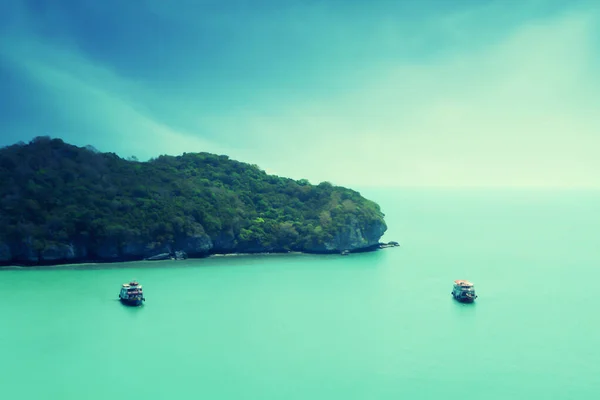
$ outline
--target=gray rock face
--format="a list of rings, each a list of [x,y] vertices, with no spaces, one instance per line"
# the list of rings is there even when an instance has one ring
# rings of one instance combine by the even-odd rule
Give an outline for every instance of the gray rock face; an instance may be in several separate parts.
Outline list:
[[[0,242],[0,263],[8,263],[12,262],[28,264],[94,260],[113,261],[143,259],[184,259],[188,257],[200,257],[215,253],[257,253],[279,251],[285,251],[285,247],[279,247],[267,246],[257,241],[251,242],[238,242],[232,229],[224,231],[213,237],[208,236],[200,227],[196,234],[179,237],[172,243],[146,242],[138,237],[132,238],[125,243],[120,243],[114,239],[108,239],[91,249],[88,241],[85,237],[74,238],[71,243],[47,245],[41,252],[35,251],[32,240],[11,244]],[[338,231],[333,238],[324,242],[311,244],[300,250],[305,252],[322,253],[348,252],[381,248],[379,240],[388,228],[383,220],[375,220],[365,225],[361,225],[356,217],[351,217],[347,224]],[[398,244],[390,243],[386,247]]]
[[[175,259],[178,260],[183,260],[188,258],[188,256],[186,252],[182,251],[175,251]]]
[[[35,264],[39,262],[39,256],[35,250],[31,246],[27,245],[21,245],[15,253],[14,259],[19,262]]]
[[[10,248],[12,256],[12,260],[20,263],[35,264],[39,263],[39,254],[34,248],[33,240],[30,236],[20,243],[13,243]]]
[[[349,225],[343,230],[336,235],[334,239],[335,244],[339,250],[356,250],[368,248],[378,245],[381,237],[387,229],[387,227],[383,221],[374,221],[364,226],[360,226],[358,221],[353,217]]]
[[[154,242],[148,243],[137,239],[128,241],[121,246],[121,255],[126,258],[149,258],[155,256],[159,254],[167,253],[171,253],[172,250],[170,245],[167,243]]]
[[[219,253],[224,253],[235,252],[236,247],[237,243],[233,230],[230,230],[222,232],[217,236],[212,238],[213,244],[213,251]]]
[[[75,237],[71,243],[75,253],[75,258],[78,260],[87,260],[88,254],[89,254],[89,250],[88,248],[89,246],[87,238]]]
[[[146,257],[155,256],[153,255],[168,253],[170,254],[172,251],[171,245],[167,243],[158,243],[154,242],[146,245],[144,251],[143,255]]]
[[[153,260],[151,261],[160,260],[168,260],[172,258],[170,253],[163,253],[155,255],[154,255],[147,258],[147,260]]]
[[[205,234],[197,234],[192,236],[179,237],[176,241],[174,246],[176,250],[184,252],[191,255],[201,255],[208,254],[213,247],[213,243],[212,238]]]
[[[131,257],[141,257],[145,255],[146,251],[146,244],[142,242],[136,241],[126,242],[121,248],[122,256]]]
[[[346,250],[352,251],[355,250],[367,249],[378,245],[381,237],[388,228],[383,221],[375,221],[365,226],[361,226],[356,218],[352,217],[349,224],[345,226],[336,234],[332,240],[308,247],[305,251],[318,252],[340,252]]]
[[[10,248],[6,243],[2,242],[0,242],[0,262],[7,262],[11,260],[12,258],[12,253]]]
[[[43,249],[40,255],[40,261],[59,261],[72,260],[76,258],[76,254],[75,249],[73,245],[61,244],[54,244],[50,245]]]
[[[119,259],[119,247],[116,241],[110,240],[106,240],[99,245],[95,252],[98,257],[105,260],[115,259]]]
[[[379,248],[381,249],[393,247],[398,247],[401,245],[397,242],[395,241],[391,241],[387,243],[379,243]]]

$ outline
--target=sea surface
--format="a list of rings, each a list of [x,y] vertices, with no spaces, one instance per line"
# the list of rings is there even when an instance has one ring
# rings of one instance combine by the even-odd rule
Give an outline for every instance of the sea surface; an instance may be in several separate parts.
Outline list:
[[[398,240],[402,247],[346,256],[283,255],[214,257],[200,260],[93,265],[0,270],[0,398],[5,399],[243,399],[489,399],[600,399],[600,193],[579,191],[473,190],[369,190],[360,193],[380,203],[390,228],[382,240]],[[142,308],[129,308],[116,301],[120,284],[135,278],[143,284],[147,301]],[[450,294],[454,279],[468,279],[474,282],[480,298],[472,305],[456,303]]]

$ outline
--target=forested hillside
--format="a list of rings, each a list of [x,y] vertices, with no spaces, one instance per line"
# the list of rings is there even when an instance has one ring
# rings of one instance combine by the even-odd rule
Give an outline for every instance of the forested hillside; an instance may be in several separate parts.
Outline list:
[[[206,153],[190,153],[179,156],[162,156],[147,162],[123,159],[112,153],[100,153],[91,147],[81,148],[47,137],[39,137],[27,144],[17,144],[0,149],[0,262],[33,264],[93,260],[103,261],[137,259],[167,252],[183,251],[193,257],[217,253],[283,251],[330,252],[367,249],[377,244],[386,227],[378,205],[362,197],[358,192],[324,182],[314,186],[305,180],[295,180],[266,174],[258,166],[232,160],[226,156]]]

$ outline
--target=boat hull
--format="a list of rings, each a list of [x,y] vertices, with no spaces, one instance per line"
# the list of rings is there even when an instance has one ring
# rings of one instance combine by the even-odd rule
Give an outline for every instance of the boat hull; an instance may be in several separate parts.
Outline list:
[[[455,298],[458,302],[465,303],[473,303],[475,299],[473,298],[461,298],[455,297]]]
[[[452,294],[455,300],[456,300],[463,303],[473,303],[477,297],[478,296],[458,296],[454,294]]]
[[[141,306],[143,303],[144,299],[128,299],[120,298],[121,303],[125,305],[132,306]]]

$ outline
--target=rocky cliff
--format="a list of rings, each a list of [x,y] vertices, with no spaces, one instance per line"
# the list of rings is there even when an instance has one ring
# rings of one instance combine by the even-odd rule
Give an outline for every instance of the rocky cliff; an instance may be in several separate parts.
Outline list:
[[[290,250],[259,242],[247,243],[238,243],[233,237],[229,244],[221,241],[219,247],[215,247],[214,242],[219,243],[219,238],[214,239],[206,234],[202,235],[186,236],[179,237],[176,241],[167,243],[153,242],[145,243],[135,239],[129,242],[118,242],[112,239],[107,239],[93,246],[80,240],[75,242],[47,244],[42,250],[36,250],[30,240],[23,243],[12,243],[0,242],[0,265],[47,265],[69,263],[94,262],[111,262],[141,260],[146,259],[187,258],[205,257],[214,254],[287,252]],[[375,250],[379,244],[379,240],[386,229],[385,223],[375,222],[371,226],[363,227],[353,224],[341,229],[332,240],[322,242],[303,248],[296,248],[292,250],[310,253],[334,253]]]

